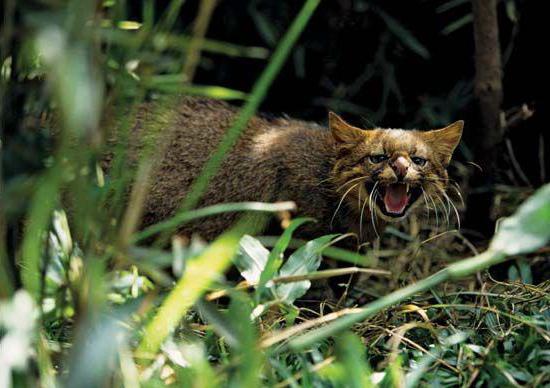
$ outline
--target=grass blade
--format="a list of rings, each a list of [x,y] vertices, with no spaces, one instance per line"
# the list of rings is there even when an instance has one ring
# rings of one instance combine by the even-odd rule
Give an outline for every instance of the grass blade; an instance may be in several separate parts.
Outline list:
[[[332,259],[356,265],[367,266],[376,264],[372,257],[363,255],[343,249],[329,246],[323,250],[323,255]],[[262,236],[257,238],[263,244],[268,247],[274,247],[279,237],[271,236]],[[299,239],[291,239],[288,246],[293,249],[297,249],[306,244],[306,241]]]
[[[245,211],[264,212],[277,212],[294,210],[296,205],[292,202],[282,202],[273,204],[258,202],[241,202],[239,203],[228,203],[215,205],[183,213],[176,214],[175,216],[165,221],[153,225],[135,234],[132,242],[135,243],[159,233],[168,230],[172,230],[185,223],[196,219],[214,215],[227,212]]]
[[[176,326],[183,316],[208,287],[228,268],[234,255],[237,251],[240,238],[246,233],[263,227],[267,220],[267,216],[260,214],[245,216],[238,224],[215,240],[203,253],[189,263],[184,274],[162,304],[158,312],[150,323],[146,327],[142,340],[136,352],[139,356],[144,357],[154,355],[164,340]]]
[[[306,218],[297,218],[291,222],[291,224],[285,230],[283,234],[279,239],[271,251],[264,269],[261,274],[256,294],[259,301],[259,297],[265,289],[265,286],[268,281],[273,278],[281,266],[283,261],[282,257],[291,240],[292,235],[297,228],[308,221],[312,221],[312,219]]]
[[[207,187],[209,181],[213,177],[220,167],[226,155],[230,150],[238,139],[243,129],[251,117],[254,115],[265,96],[270,86],[286,60],[292,48],[304,29],[321,0],[307,0],[299,13],[284,36],[273,54],[267,66],[255,84],[249,98],[244,106],[240,111],[233,124],[219,144],[218,148],[206,163],[201,173],[195,181],[192,186],[188,196],[185,199],[177,213],[178,216],[196,206]],[[166,231],[160,239],[161,241],[165,241],[170,231]]]

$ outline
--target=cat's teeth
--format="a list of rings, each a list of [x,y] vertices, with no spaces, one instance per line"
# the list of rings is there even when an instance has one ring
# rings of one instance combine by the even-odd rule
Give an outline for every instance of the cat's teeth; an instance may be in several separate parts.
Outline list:
[[[410,192],[409,191],[409,185],[407,182],[406,187],[406,193]]]

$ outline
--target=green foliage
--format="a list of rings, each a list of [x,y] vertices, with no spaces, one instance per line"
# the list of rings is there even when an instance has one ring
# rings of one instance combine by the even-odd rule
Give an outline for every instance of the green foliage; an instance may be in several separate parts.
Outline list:
[[[500,224],[497,232],[491,243],[490,249],[503,252],[509,255],[515,255],[532,251],[542,247],[550,240],[550,185],[546,185],[541,188],[518,209],[514,216],[504,219]]]
[[[292,254],[281,268],[279,274],[282,277],[286,277],[304,275],[316,271],[321,263],[321,254],[322,250],[335,236],[329,235],[312,240]],[[275,291],[277,298],[291,304],[298,298],[304,295],[311,285],[310,280],[305,280],[286,284],[282,284],[277,287]]]
[[[144,0],[138,21],[124,1],[74,1],[31,5],[6,1],[6,28],[2,27],[2,65],[0,79],[3,118],[8,119],[12,147],[2,151],[2,196],[0,230],[9,243],[0,245],[0,386],[190,386],[200,387],[309,386],[449,386],[544,385],[550,382],[548,283],[536,284],[530,253],[546,246],[550,229],[550,185],[538,190],[513,216],[502,221],[487,253],[457,262],[425,279],[416,272],[405,278],[396,270],[391,279],[377,280],[385,296],[376,300],[377,292],[369,289],[361,295],[376,299],[362,308],[346,308],[324,296],[303,300],[316,280],[343,274],[337,270],[319,270],[323,257],[361,266],[382,266],[384,254],[374,247],[365,255],[330,246],[336,239],[334,234],[303,242],[292,238],[294,232],[311,219],[294,218],[280,236],[251,236],[267,219],[269,213],[293,210],[292,203],[232,203],[194,209],[206,185],[265,96],[292,52],[296,71],[306,77],[305,45],[298,40],[320,0],[306,0],[297,14],[288,4],[277,3],[293,22],[285,34],[256,1],[247,9],[269,49],[209,39],[200,39],[174,28],[189,11],[184,1],[172,0],[159,16],[156,1]],[[244,102],[243,109],[176,216],[142,230],[136,231],[147,181],[153,179],[147,155],[134,169],[125,150],[134,111],[144,101],[159,102],[169,114],[172,95],[182,93]],[[417,59],[431,58],[426,44],[388,11],[365,1],[356,1],[358,12],[371,12],[384,27],[373,57],[357,80],[336,89],[326,105],[382,119],[391,96],[404,105],[393,62],[400,46]],[[249,92],[227,85],[195,85],[183,70],[190,52],[198,48],[201,52],[265,62],[267,66]],[[242,220],[212,243],[175,237],[168,244],[148,245],[153,236],[167,241],[181,223],[226,212],[243,212]],[[416,120],[442,125],[471,100],[471,83],[460,81],[447,96],[426,98]],[[493,282],[482,272],[483,286],[464,286],[458,279],[485,269],[509,256],[516,258],[509,277],[516,282]],[[380,105],[372,112],[347,101],[374,78],[383,85]],[[405,259],[413,262],[425,242],[394,227],[388,234],[411,244],[391,259],[390,269]],[[233,263],[249,284],[245,286],[223,276]],[[100,161],[106,153],[113,153],[113,167],[106,174]],[[446,249],[433,254],[441,260],[463,258]],[[109,144],[113,129],[103,123],[113,123],[121,141],[117,147]],[[448,34],[468,22],[466,15],[443,30]],[[452,0],[439,8],[442,13],[465,2]],[[505,2],[509,19],[517,17],[513,1]],[[151,137],[162,133],[162,124],[151,129]],[[25,99],[8,105],[23,90]],[[130,182],[135,183],[132,193],[125,193]],[[198,63],[208,68],[212,58]],[[14,106],[20,116],[9,117]],[[33,152],[20,152],[30,144]]]
[[[270,252],[257,240],[250,236],[245,236],[241,239],[240,248],[235,260],[235,264],[244,278],[251,284],[257,286],[258,301],[263,296],[266,289],[270,291],[270,297],[280,302],[292,305],[296,299],[304,295],[311,285],[310,281],[306,279],[302,281],[296,280],[290,283],[276,284],[278,278],[286,278],[297,277],[315,272],[320,267],[322,250],[334,239],[334,235],[324,236],[310,241],[290,255],[283,265],[282,253],[286,249],[285,245],[290,241],[291,234],[285,234],[294,230],[292,226],[297,227],[305,221],[304,219],[296,219],[285,232],[274,249]]]

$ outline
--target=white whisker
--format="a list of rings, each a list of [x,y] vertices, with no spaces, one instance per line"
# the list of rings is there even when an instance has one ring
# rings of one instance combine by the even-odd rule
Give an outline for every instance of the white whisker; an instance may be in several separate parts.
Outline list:
[[[440,229],[439,228],[439,220],[438,209],[436,205],[434,200],[433,199],[432,195],[427,193],[428,198],[429,198],[433,205],[436,221],[436,230]]]
[[[359,224],[360,231],[360,235],[361,241],[363,238],[363,215],[365,207],[369,200],[369,197],[366,197],[363,203],[360,214],[360,226]]]
[[[446,206],[446,205],[442,198],[437,194],[435,194],[437,199],[441,204],[443,209],[444,209],[444,213],[446,218],[447,227],[449,227],[450,223],[450,217],[449,219],[450,211],[450,207]]]
[[[449,205],[454,211],[457,221],[458,225],[458,229],[462,228],[461,227],[461,222],[458,210],[457,209],[452,200],[445,191],[441,189],[440,191],[441,193],[444,197]]]
[[[359,180],[363,179],[367,179],[369,177],[363,176],[362,176],[350,180],[342,184],[336,191],[339,191],[345,187],[343,186],[345,186]]]
[[[343,195],[331,219],[330,224],[330,228],[332,229],[334,219],[336,216],[344,200],[351,190],[352,190],[360,184],[362,182],[359,182],[348,189]]]
[[[420,189],[421,188],[423,198],[425,205],[428,221],[430,218],[430,208],[427,201],[426,193],[423,187],[421,185]]]
[[[378,187],[378,182],[376,182],[375,185],[372,190],[369,197],[369,208],[371,215],[371,220],[376,236],[379,237],[374,217],[376,216],[375,214],[375,210],[373,202],[373,195],[374,197]]]

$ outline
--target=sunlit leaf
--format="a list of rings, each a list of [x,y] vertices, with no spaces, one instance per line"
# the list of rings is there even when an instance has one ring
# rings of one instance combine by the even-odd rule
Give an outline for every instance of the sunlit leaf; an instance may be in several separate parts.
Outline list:
[[[430,54],[426,47],[419,42],[417,38],[398,21],[380,9],[377,8],[376,11],[384,21],[389,29],[404,45],[417,54],[423,58],[427,60],[430,56]]]
[[[304,275],[310,272],[316,271],[319,267],[321,260],[321,255],[322,251],[336,235],[328,235],[310,241],[304,246],[294,252],[280,269],[279,276],[287,276]],[[308,280],[279,285],[276,289],[276,294],[280,300],[284,301],[290,304],[303,295],[310,287],[312,283]]]
[[[235,264],[244,278],[251,284],[257,284],[268,260],[269,252],[258,240],[246,234],[240,241],[239,246],[239,250],[235,258]]]
[[[550,240],[550,183],[537,190],[534,194],[521,205],[514,215],[503,220],[499,225],[498,230],[491,243],[490,248],[494,250],[503,252],[509,255],[516,255],[522,253],[530,252],[542,247]]]

